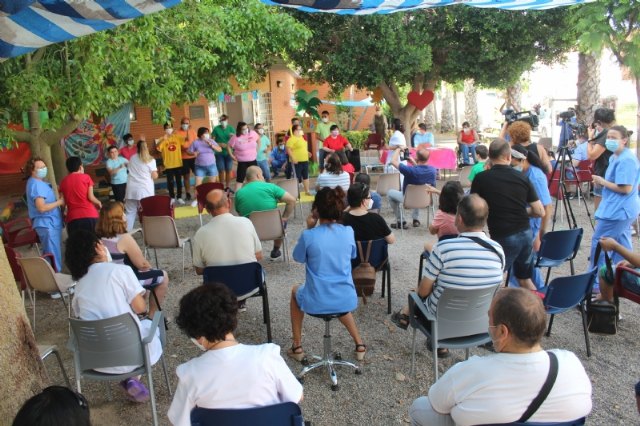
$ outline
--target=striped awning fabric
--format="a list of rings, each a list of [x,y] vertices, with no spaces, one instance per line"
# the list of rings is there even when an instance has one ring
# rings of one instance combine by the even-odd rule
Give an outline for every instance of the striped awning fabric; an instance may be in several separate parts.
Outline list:
[[[26,0],[0,0],[0,61],[27,53],[47,45],[79,37],[103,30],[113,28],[135,18],[160,11],[179,4],[183,0]]]
[[[538,10],[590,2],[596,0],[260,0],[263,4],[294,8],[306,12],[320,12],[349,15],[384,14],[420,9],[462,4],[469,6],[484,8],[497,8],[509,10]]]

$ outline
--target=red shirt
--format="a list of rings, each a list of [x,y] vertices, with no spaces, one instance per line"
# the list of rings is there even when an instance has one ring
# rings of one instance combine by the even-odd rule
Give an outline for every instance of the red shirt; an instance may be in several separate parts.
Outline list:
[[[350,163],[348,163],[342,166],[344,172],[351,173],[351,174],[355,173],[355,169],[353,165]]]
[[[325,147],[337,151],[344,149],[349,143],[347,139],[343,135],[339,135],[334,139],[330,134],[323,142],[323,147]]]
[[[475,142],[475,137],[474,132],[473,130],[468,133],[466,133],[463,131],[461,131],[461,142],[467,144],[471,144]]]
[[[88,198],[88,194],[89,188],[95,186],[89,175],[82,173],[71,173],[62,180],[59,187],[59,191],[63,194],[65,203],[67,210],[66,221],[67,223],[77,219],[88,218],[98,218],[98,212],[94,205]]]
[[[121,148],[119,150],[120,155],[121,155],[128,160],[130,160],[133,155],[137,153],[137,148],[135,144],[133,146],[129,147],[128,145]]]

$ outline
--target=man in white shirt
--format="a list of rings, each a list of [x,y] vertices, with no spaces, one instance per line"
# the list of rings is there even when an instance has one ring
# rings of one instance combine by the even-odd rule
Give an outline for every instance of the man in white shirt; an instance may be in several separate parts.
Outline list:
[[[592,408],[591,393],[591,383],[580,361],[572,352],[556,349],[545,352],[540,344],[546,325],[546,312],[539,297],[532,292],[521,288],[509,288],[497,292],[489,311],[489,330],[496,353],[485,357],[473,357],[452,367],[429,389],[428,397],[421,397],[415,400],[409,410],[412,425],[455,425],[500,424],[518,421],[545,422],[561,422],[577,420],[588,415]],[[549,374],[551,359],[554,354],[557,360],[557,376],[547,396],[528,419],[523,419],[523,415],[539,393]]]

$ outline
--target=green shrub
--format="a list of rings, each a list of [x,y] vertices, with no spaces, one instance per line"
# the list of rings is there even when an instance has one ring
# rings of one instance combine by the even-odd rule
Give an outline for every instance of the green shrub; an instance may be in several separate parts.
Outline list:
[[[342,133],[347,139],[350,143],[354,149],[363,149],[366,141],[370,132],[366,130],[361,131],[357,131],[349,131]]]

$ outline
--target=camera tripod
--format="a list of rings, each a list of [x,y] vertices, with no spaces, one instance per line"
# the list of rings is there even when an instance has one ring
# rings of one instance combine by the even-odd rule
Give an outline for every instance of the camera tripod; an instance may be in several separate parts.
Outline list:
[[[567,162],[575,177],[577,190],[579,194],[581,181],[577,180],[579,176],[573,163],[573,158],[567,144],[560,147],[557,152],[558,156],[556,163],[553,168],[549,182],[549,190],[553,193],[553,187],[557,184],[557,190],[556,199],[552,221],[552,231],[554,231],[560,202],[566,214],[570,229],[574,229],[578,227],[571,203],[567,197],[566,178],[565,174],[567,169]],[[590,225],[594,229],[593,221],[584,195],[582,199],[587,216],[588,216]]]

